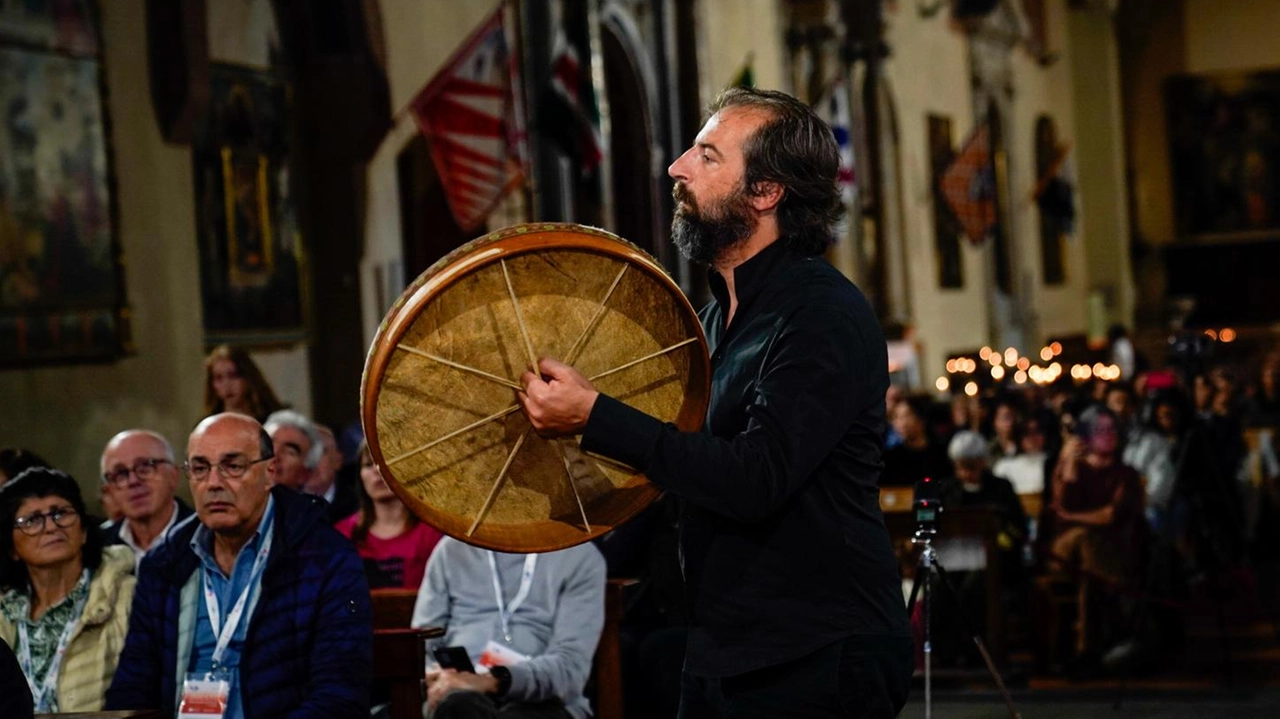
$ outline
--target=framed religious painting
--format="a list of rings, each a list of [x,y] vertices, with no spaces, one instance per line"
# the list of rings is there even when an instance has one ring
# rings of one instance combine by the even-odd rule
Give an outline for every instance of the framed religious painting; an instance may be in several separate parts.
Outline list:
[[[1176,76],[1168,79],[1164,88],[1169,130],[1174,211],[1177,236],[1182,240],[1231,242],[1280,238],[1280,71],[1270,70],[1250,73]]]
[[[295,342],[305,337],[304,300],[305,257],[290,182],[289,88],[277,74],[247,67],[217,64],[212,66],[210,107],[192,142],[204,331],[207,344],[269,345]]]
[[[128,314],[121,269],[121,252],[115,227],[111,157],[106,123],[97,20],[92,3],[71,1],[54,3],[0,2],[0,366],[26,366],[115,359],[130,350]]]

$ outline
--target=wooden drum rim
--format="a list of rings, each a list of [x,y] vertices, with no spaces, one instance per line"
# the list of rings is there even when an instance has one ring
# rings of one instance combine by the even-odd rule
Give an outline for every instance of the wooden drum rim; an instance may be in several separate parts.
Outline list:
[[[543,250],[561,250],[587,252],[624,262],[631,268],[643,271],[648,278],[657,282],[675,302],[677,309],[691,319],[687,324],[701,350],[691,362],[690,375],[699,380],[686,384],[686,392],[674,424],[682,431],[696,431],[701,428],[709,404],[711,371],[706,339],[695,310],[679,287],[659,264],[640,248],[606,231],[569,223],[536,223],[515,226],[496,231],[465,244],[440,260],[416,279],[388,310],[375,335],[367,355],[361,386],[361,418],[370,455],[385,478],[390,471],[382,450],[377,423],[377,404],[392,356],[425,307],[460,280],[493,264]],[[481,537],[460,537],[452,532],[445,532],[464,542],[498,551],[551,551],[590,541],[600,534],[585,533],[574,541],[558,541],[530,548],[516,549],[486,541]],[[418,518],[438,511],[397,481],[386,481],[387,485]],[[645,482],[646,497],[637,513],[660,495],[660,490]]]

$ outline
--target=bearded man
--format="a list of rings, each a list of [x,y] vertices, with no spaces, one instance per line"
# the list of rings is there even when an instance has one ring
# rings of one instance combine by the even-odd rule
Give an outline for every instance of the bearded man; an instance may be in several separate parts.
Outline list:
[[[821,258],[842,211],[837,182],[838,152],[830,129],[804,104],[783,93],[737,88],[720,96],[693,146],[669,167],[677,201],[672,240],[687,258],[708,265],[713,301],[699,314],[712,352],[713,392],[703,432],[685,433],[597,391],[579,372],[551,358],[540,361],[541,376],[525,372],[520,400],[535,429],[545,437],[582,433],[582,448],[633,466],[681,501],[681,552],[691,608],[680,712],[682,719],[768,717],[893,717],[903,707],[913,668],[913,651],[898,572],[877,499],[888,378],[886,345],[875,314],[859,290]]]

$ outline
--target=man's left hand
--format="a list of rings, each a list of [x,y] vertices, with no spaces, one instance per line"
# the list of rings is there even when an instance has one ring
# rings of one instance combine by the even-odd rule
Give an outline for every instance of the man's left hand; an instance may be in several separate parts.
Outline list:
[[[577,434],[584,429],[599,394],[587,379],[573,368],[559,361],[547,358],[540,361],[539,370],[542,376],[526,371],[520,379],[525,391],[518,393],[519,400],[535,431],[542,437],[556,437]]]
[[[458,672],[454,670],[442,670],[429,684],[427,699],[429,711],[433,712],[439,704],[448,695],[456,691],[472,691],[489,694],[496,693],[498,688],[497,680],[489,674],[478,674],[467,672]]]

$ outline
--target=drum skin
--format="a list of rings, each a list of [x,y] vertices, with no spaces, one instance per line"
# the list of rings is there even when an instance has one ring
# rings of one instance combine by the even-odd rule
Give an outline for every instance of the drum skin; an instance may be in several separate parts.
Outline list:
[[[575,225],[542,223],[505,228],[461,247],[428,269],[405,291],[383,320],[368,354],[361,389],[361,414],[370,452],[386,483],[419,518],[445,533],[471,544],[505,552],[544,552],[576,545],[605,533],[646,507],[660,492],[636,470],[580,450],[578,437],[549,440],[537,436],[515,400],[519,379],[535,358],[552,357],[573,365],[602,392],[689,432],[700,429],[709,402],[710,368],[706,341],[694,310],[668,274],[642,250],[602,230]]]

